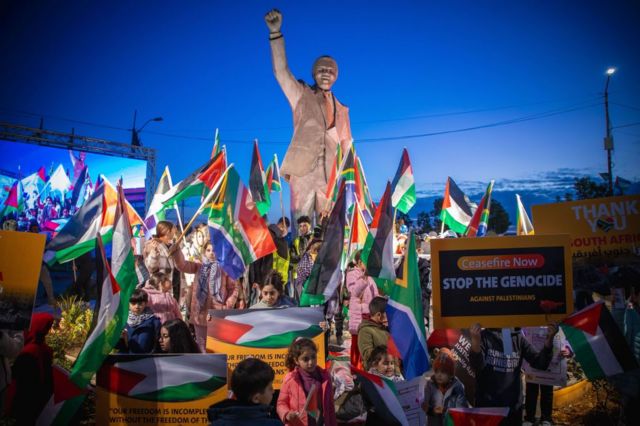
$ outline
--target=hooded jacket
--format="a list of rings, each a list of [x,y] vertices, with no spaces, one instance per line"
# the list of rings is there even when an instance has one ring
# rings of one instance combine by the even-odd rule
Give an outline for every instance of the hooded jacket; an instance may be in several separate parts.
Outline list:
[[[53,374],[52,370],[53,356],[53,350],[45,343],[45,338],[53,325],[54,319],[52,315],[47,313],[37,313],[32,316],[31,326],[25,337],[25,346],[16,359],[13,366],[13,375],[14,397],[12,407],[12,413],[16,418],[17,424],[24,425],[34,424],[37,418],[53,392]]]
[[[505,353],[501,333],[487,329],[481,331],[481,352],[470,351],[470,365],[476,372],[476,386],[475,405],[479,407],[509,407],[515,410],[519,409],[522,404],[520,396],[521,392],[521,370],[523,359],[527,361],[532,367],[541,370],[546,370],[552,358],[552,348],[544,348],[538,353],[519,332],[511,334],[513,352],[509,354]]]
[[[377,323],[368,319],[363,319],[358,328],[357,341],[358,339],[358,348],[362,357],[362,361],[365,366],[367,366],[369,357],[373,349],[377,346],[382,345],[387,346],[389,340],[390,334],[387,328],[382,324]]]

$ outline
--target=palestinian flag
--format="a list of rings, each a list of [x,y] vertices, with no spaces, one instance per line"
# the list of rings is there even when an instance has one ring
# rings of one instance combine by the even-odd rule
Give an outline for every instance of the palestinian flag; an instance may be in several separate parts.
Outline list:
[[[80,176],[79,174],[78,179],[74,182],[73,187],[71,198],[71,205],[76,206],[79,200],[81,200],[80,196],[84,193],[83,189],[84,189],[88,174],[88,168],[86,165],[81,171]]]
[[[494,182],[492,179],[485,192],[465,232],[465,236],[470,237],[481,237],[485,235],[487,231],[490,212],[490,208],[492,192]]]
[[[186,402],[202,399],[225,387],[227,382],[227,364],[226,355],[215,354],[183,354],[179,355],[148,355],[140,356],[124,355],[108,357],[97,376],[97,385],[111,393],[134,399],[161,403],[172,402]]]
[[[445,426],[498,426],[502,421],[509,414],[509,407],[483,407],[481,408],[449,408],[445,416],[444,421]]]
[[[456,233],[463,234],[466,230],[471,218],[475,211],[475,206],[449,176],[446,185],[443,203],[440,217],[443,224],[447,226]]]
[[[223,150],[218,155],[211,159],[204,165],[194,172],[189,176],[181,181],[164,194],[161,201],[166,207],[172,207],[177,203],[185,199],[192,197],[201,197],[214,187],[218,180],[224,172],[226,168],[226,156]]]
[[[306,306],[323,304],[330,299],[337,290],[342,280],[342,261],[345,244],[346,207],[346,195],[345,184],[342,184],[336,202],[330,214],[325,230],[323,243],[313,265],[311,273],[305,282],[300,299],[300,306]]]
[[[366,266],[366,274],[371,277],[386,280],[394,280],[396,279],[393,261],[393,209],[391,201],[391,187],[388,181],[387,186],[380,202],[376,210],[375,215],[370,227],[370,231],[363,249],[362,259]]]
[[[427,346],[419,277],[417,261],[418,261],[414,235],[410,233],[408,246],[403,260],[402,277],[396,279],[395,285],[391,286],[388,292],[389,299],[386,310],[390,334],[403,362],[403,369],[406,380],[410,380],[423,374],[429,370],[429,358]]]
[[[270,191],[279,192],[281,191],[281,182],[279,165],[277,155],[274,153],[274,157],[267,170],[268,176],[268,184]]]
[[[517,230],[517,235],[534,235],[534,229],[524,206],[522,203],[520,196],[516,193],[517,209],[517,218],[516,222]]]
[[[261,216],[265,215],[269,210],[271,205],[270,192],[262,163],[257,140],[255,140],[250,172],[249,185],[252,198]]]
[[[146,236],[148,240],[155,234],[157,225],[160,221],[165,220],[166,216],[165,211],[166,207],[162,202],[163,198],[172,187],[172,181],[168,165],[166,166],[161,176],[152,199],[144,221],[146,229]]]
[[[21,180],[16,180],[11,187],[8,195],[3,204],[0,217],[8,216],[8,215],[13,213],[17,216],[24,208],[23,189]]]
[[[391,185],[392,187],[392,204],[394,208],[405,214],[415,205],[416,197],[415,183],[411,165],[407,149],[404,147],[401,160]]]
[[[211,239],[217,259],[224,271],[234,280],[239,278],[250,264],[260,258],[274,252],[276,248],[265,222],[252,199],[249,191],[242,182],[235,168],[230,167],[211,203],[208,222]]]
[[[409,424],[405,413],[398,399],[398,393],[394,383],[390,380],[383,377],[362,371],[352,366],[351,369],[352,374],[358,379],[364,399],[374,408],[376,416],[384,425],[397,425],[408,426]]]
[[[116,190],[106,178],[102,177],[102,183],[85,203],[46,246],[43,260],[50,266],[56,263],[64,263],[72,260],[94,249],[96,245],[96,235],[100,234],[105,244],[111,241],[118,197]],[[142,224],[142,219],[127,201],[123,199],[128,215],[128,219],[132,226]]]
[[[588,379],[593,380],[612,376],[639,368],[638,364],[631,351],[622,333],[616,324],[611,314],[602,301],[591,305],[565,319],[560,325],[575,354],[577,360],[581,365]]]
[[[36,422],[36,426],[63,425],[68,425],[82,404],[88,392],[88,389],[79,387],[69,380],[69,372],[57,365],[53,365],[52,373],[53,377],[53,394],[43,409]]]
[[[291,307],[291,308],[244,310],[211,311],[212,319],[208,323],[208,337],[226,343],[245,347],[264,348],[287,348],[295,338],[300,337],[314,338],[324,332],[319,325],[324,319],[323,309],[319,307]]]
[[[131,244],[131,226],[125,209],[123,188],[118,186],[118,199],[114,224],[111,259],[111,268],[107,263],[101,237],[97,238],[99,248],[102,258],[105,279],[102,284],[99,302],[94,315],[97,319],[95,326],[88,337],[71,370],[70,379],[78,386],[85,387],[100,367],[105,358],[115,346],[120,338],[122,330],[126,324],[129,310],[129,299],[137,284],[137,280],[133,252]]]
[[[356,195],[366,222],[371,223],[376,207],[372,200],[369,190],[361,160],[359,156],[356,156],[355,169],[355,177]]]

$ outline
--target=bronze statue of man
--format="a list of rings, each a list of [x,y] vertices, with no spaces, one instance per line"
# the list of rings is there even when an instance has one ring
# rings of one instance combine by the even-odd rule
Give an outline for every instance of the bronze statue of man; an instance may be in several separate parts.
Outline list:
[[[291,207],[293,224],[301,216],[315,217],[327,209],[329,205],[326,195],[328,179],[335,160],[338,143],[345,153],[352,141],[348,108],[339,102],[330,90],[338,77],[338,67],[336,61],[329,56],[321,56],[313,63],[312,74],[315,84],[310,86],[301,80],[296,80],[289,68],[287,62],[283,35],[281,31],[282,13],[275,9],[265,14],[265,21],[270,32],[269,36],[274,74],[292,109],[294,133],[281,166],[281,173],[289,183],[291,190]]]

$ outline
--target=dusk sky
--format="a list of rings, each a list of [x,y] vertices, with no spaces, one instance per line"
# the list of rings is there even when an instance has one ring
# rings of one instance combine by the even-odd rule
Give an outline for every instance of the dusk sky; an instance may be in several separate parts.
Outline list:
[[[158,115],[165,121],[149,124],[141,134],[142,144],[158,149],[158,171],[169,163],[175,183],[208,159],[216,126],[245,182],[248,177],[252,140],[258,137],[264,162],[275,153],[282,159],[292,132],[290,108],[273,75],[264,13],[274,7],[281,10],[290,68],[296,77],[311,81],[310,68],[315,57],[328,53],[337,59],[340,73],[333,92],[351,111],[352,132],[374,197],[380,197],[387,179],[392,179],[404,145],[409,149],[419,189],[443,188],[448,175],[460,182],[526,178],[567,168],[583,175],[606,171],[606,154],[602,146],[605,129],[602,97],[608,66],[617,67],[610,84],[610,109],[615,141],[614,174],[636,181],[640,179],[640,5],[637,1],[322,1],[89,1],[45,1],[3,1],[0,6],[0,121],[37,126],[41,114],[46,128],[118,141],[129,142],[133,110],[138,109],[138,124]],[[436,133],[489,125],[483,129],[432,135]],[[500,126],[497,122],[544,117]]]

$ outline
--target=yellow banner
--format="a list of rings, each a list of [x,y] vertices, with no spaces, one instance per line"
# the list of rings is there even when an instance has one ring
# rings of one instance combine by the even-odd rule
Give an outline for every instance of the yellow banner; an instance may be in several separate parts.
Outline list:
[[[0,231],[0,329],[24,330],[29,328],[41,268],[45,242],[45,236],[41,234],[11,231]]]
[[[640,255],[640,195],[620,196],[532,206],[533,221],[536,234],[555,234],[562,233],[571,235],[571,249],[574,259],[585,258],[611,257],[615,258],[636,256]]]
[[[137,425],[188,425],[209,425],[207,411],[210,406],[227,398],[228,394],[228,387],[225,383],[227,375],[223,359],[218,359],[222,355],[204,354],[191,354],[182,356],[148,355],[110,355],[97,374],[96,399],[96,424],[114,426]],[[200,395],[190,400],[189,395],[196,395],[199,389],[208,385],[197,382],[190,386],[189,377],[213,376],[222,378],[222,384],[218,384],[213,391],[204,396]],[[192,357],[200,357],[196,362],[180,362],[179,357]],[[135,363],[135,371],[126,371],[127,363]],[[137,396],[136,392],[142,388],[148,393]],[[158,362],[159,357],[164,357],[166,363]],[[207,359],[211,365],[207,369]],[[149,381],[145,381],[147,376],[151,376]]]
[[[229,370],[233,371],[238,363],[247,358],[258,358],[269,364],[275,370],[275,378],[273,384],[274,389],[280,389],[284,377],[289,371],[286,366],[286,356],[289,348],[258,348],[248,347],[226,343],[209,336],[206,345],[208,352],[226,354]],[[321,333],[312,339],[318,348],[318,365],[323,368],[325,367],[325,356],[324,333]]]

